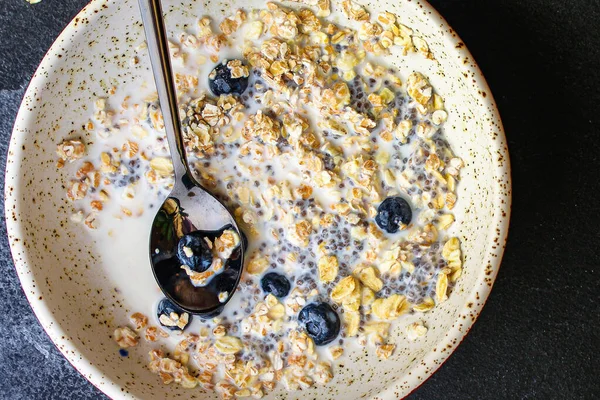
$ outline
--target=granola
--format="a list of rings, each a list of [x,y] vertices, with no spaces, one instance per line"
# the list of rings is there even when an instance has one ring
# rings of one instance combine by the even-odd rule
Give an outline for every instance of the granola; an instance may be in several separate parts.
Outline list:
[[[158,351],[151,352],[150,368],[165,382],[216,390],[223,398],[246,397],[262,398],[281,381],[290,391],[328,383],[336,370],[334,360],[344,356],[346,342],[355,341],[370,348],[381,359],[393,358],[396,346],[389,334],[392,324],[408,315],[428,312],[448,298],[462,273],[461,241],[447,232],[457,222],[453,212],[463,160],[455,156],[444,136],[444,123],[452,116],[427,76],[417,71],[400,71],[389,67],[385,56],[392,51],[435,59],[425,39],[388,11],[374,16],[365,7],[351,0],[340,2],[348,26],[334,24],[325,19],[331,12],[330,0],[305,0],[302,7],[291,9],[269,1],[263,10],[239,10],[215,24],[207,17],[200,18],[195,33],[186,32],[170,45],[174,63],[187,156],[200,182],[227,205],[250,240],[243,275],[235,295],[224,292],[218,296],[223,302],[232,297],[221,317],[192,323],[189,314],[163,314],[157,322],[168,328],[189,327],[171,359]],[[140,99],[127,96],[117,104],[111,97],[98,99],[87,130],[98,137],[94,146],[104,146],[98,159],[86,158],[84,142],[69,139],[58,145],[59,167],[77,166],[75,177],[66,184],[68,198],[77,207],[73,219],[101,232],[103,218],[138,218],[146,210],[133,205],[142,195],[153,200],[163,199],[173,185],[173,167],[169,159],[162,117],[155,93]],[[341,317],[341,333],[321,356],[308,331],[297,321],[300,310],[314,302],[328,302]],[[241,239],[227,230],[210,245],[214,258],[210,269],[200,273],[181,265],[196,285],[206,284],[219,271]],[[396,225],[400,233],[388,234],[375,223],[379,203],[397,195],[408,201],[412,210],[412,220]],[[242,95],[222,94],[217,97],[206,91],[210,65],[224,60],[232,78],[248,78],[248,88]],[[148,342],[160,341],[167,333],[148,324],[148,319],[138,312],[130,318],[135,330],[120,327],[114,336],[121,346],[134,346],[139,334]],[[283,298],[259,291],[261,277],[274,270],[288,277],[292,290]],[[428,331],[421,323],[407,326],[408,338],[417,339]],[[196,60],[201,72],[194,74],[185,69],[186,60]],[[244,59],[224,59],[233,48]],[[121,139],[120,146],[103,145],[104,141]],[[113,203],[118,203],[120,212],[114,213]]]

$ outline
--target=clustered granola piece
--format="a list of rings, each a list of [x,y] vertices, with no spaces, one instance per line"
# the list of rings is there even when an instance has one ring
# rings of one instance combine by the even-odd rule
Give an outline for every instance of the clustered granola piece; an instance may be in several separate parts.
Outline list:
[[[65,161],[70,163],[74,161],[78,160],[85,156],[86,151],[86,147],[84,143],[79,139],[74,139],[72,140],[65,140],[57,145],[57,149],[56,152],[59,157],[57,165],[58,168],[63,168]]]
[[[136,346],[138,344],[139,338],[135,331],[128,327],[120,327],[114,330],[113,335],[114,339],[121,348],[127,348]]]

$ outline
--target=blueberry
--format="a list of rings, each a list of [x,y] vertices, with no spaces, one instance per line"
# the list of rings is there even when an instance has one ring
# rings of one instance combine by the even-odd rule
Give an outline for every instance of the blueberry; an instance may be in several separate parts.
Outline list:
[[[280,298],[287,296],[290,290],[290,283],[288,279],[284,276],[275,272],[271,272],[264,275],[261,280],[261,287],[264,292],[273,294],[275,297]]]
[[[161,325],[170,330],[183,330],[188,325],[192,318],[190,314],[186,312],[166,298],[164,298],[159,303],[157,309],[157,316]]]
[[[338,336],[340,329],[340,319],[338,315],[328,303],[311,303],[306,306],[300,311],[298,319],[299,321],[304,327],[308,334],[314,341],[316,345],[324,345],[333,341]]]
[[[228,62],[233,60],[225,60],[216,66],[209,75],[209,85],[210,89],[215,96],[219,96],[222,94],[236,94],[241,95],[246,89],[248,85],[248,77],[231,78],[231,71],[227,65]]]
[[[197,272],[204,272],[209,268],[213,260],[213,255],[201,232],[193,232],[183,236],[179,241],[177,248],[177,258],[182,265],[186,265],[191,269]]]
[[[398,231],[400,224],[408,225],[412,218],[412,212],[410,206],[407,201],[400,197],[389,197],[380,204],[375,219],[378,226],[382,229],[389,233],[394,233]]]

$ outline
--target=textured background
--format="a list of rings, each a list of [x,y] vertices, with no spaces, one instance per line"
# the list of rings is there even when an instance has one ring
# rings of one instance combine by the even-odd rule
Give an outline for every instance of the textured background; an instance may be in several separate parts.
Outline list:
[[[463,343],[438,372],[412,395],[410,399],[600,399],[599,359],[600,341],[600,194],[600,1],[593,0],[431,0],[432,4],[442,13],[466,43],[485,74],[497,101],[506,129],[513,167],[514,205],[508,245],[503,264],[493,291],[479,319]],[[0,228],[0,399],[99,399],[104,397],[69,365],[49,340],[32,313],[17,279],[10,255],[3,218]],[[86,4],[87,0],[46,0],[31,6],[23,0],[0,0],[0,161],[4,167],[11,128],[26,85],[47,49],[70,19]]]

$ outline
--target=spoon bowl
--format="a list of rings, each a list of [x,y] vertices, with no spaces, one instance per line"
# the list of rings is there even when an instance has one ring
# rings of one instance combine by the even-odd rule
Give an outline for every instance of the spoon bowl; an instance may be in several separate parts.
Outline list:
[[[216,199],[199,186],[192,186],[188,189],[183,185],[178,185],[172,191],[159,210],[153,221],[150,240],[150,255],[153,272],[157,282],[167,297],[186,311],[207,318],[219,313],[232,295],[240,279],[243,263],[243,240],[229,257],[222,270],[204,286],[194,286],[177,257],[177,247],[180,237],[195,232],[200,232],[201,236],[213,242],[227,229],[233,229],[239,232],[227,209]]]
[[[159,286],[167,298],[186,311],[207,318],[219,314],[233,294],[241,276],[246,245],[244,238],[232,215],[223,204],[200,185],[190,172],[182,137],[176,96],[160,0],[139,0],[140,9],[147,40],[147,44],[164,122],[167,139],[171,153],[175,182],[172,190],[160,208],[153,221],[150,238],[150,261],[154,275]],[[183,236],[195,232],[212,243],[227,229],[233,229],[240,238],[239,244],[224,262],[223,268],[217,273],[203,286],[197,286],[193,284],[177,255],[178,242]]]

